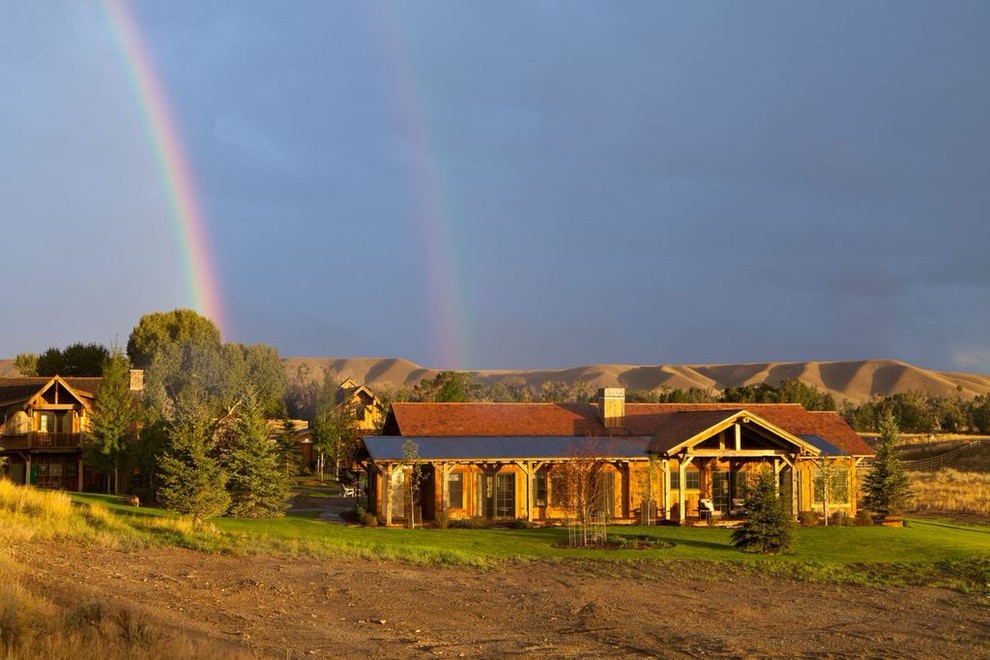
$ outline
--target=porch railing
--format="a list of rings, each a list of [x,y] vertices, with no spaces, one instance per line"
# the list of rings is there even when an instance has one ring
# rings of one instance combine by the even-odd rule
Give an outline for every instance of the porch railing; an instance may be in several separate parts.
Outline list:
[[[79,433],[62,433],[30,432],[26,434],[15,436],[0,436],[0,447],[10,450],[17,449],[39,449],[54,448],[77,449],[82,446],[83,434]]]

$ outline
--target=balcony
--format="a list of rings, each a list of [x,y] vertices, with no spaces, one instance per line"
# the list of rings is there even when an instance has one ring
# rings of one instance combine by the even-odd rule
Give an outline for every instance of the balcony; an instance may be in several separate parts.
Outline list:
[[[0,447],[6,450],[62,449],[78,449],[82,447],[83,433],[64,433],[30,432],[22,435],[0,437]]]

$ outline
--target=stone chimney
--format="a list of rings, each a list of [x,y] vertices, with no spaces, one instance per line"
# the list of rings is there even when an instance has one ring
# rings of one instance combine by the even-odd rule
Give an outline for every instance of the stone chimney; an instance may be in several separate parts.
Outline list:
[[[131,369],[129,372],[129,376],[130,390],[134,392],[140,392],[144,390],[144,371],[139,369]]]
[[[602,422],[606,429],[620,428],[624,426],[625,406],[625,388],[601,388],[598,392],[598,403],[599,413]]]

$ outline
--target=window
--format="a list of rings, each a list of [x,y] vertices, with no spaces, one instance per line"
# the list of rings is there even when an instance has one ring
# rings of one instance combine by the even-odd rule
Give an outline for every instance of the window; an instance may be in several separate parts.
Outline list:
[[[685,490],[696,490],[700,489],[700,473],[696,470],[686,470]],[[680,477],[678,470],[671,470],[671,490],[675,490],[679,489]]]
[[[848,504],[849,498],[849,473],[848,469],[842,468],[835,468],[831,475],[829,494],[829,504]],[[814,502],[818,503],[822,503],[824,499],[824,487],[825,481],[824,476],[820,470],[816,470],[813,483],[814,487]]]
[[[448,508],[454,508],[459,509],[463,508],[463,477],[461,473],[450,473],[447,479],[447,504]]]
[[[550,500],[551,506],[561,508],[568,506],[568,495],[567,476],[562,472],[550,472]]]
[[[537,472],[534,478],[535,504],[537,506],[546,506],[547,502],[547,476],[546,472]]]

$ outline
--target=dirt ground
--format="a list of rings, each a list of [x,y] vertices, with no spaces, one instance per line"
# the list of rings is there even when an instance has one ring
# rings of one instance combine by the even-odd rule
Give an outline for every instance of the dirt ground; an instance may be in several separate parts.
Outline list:
[[[65,546],[31,546],[16,553],[19,561],[33,567],[26,579],[33,590],[76,603],[96,599],[112,607],[125,606],[146,614],[150,622],[164,631],[213,644],[218,653],[243,656],[312,657],[498,656],[531,653],[553,656],[757,656],[990,657],[990,600],[946,590],[927,588],[871,588],[800,583],[740,574],[722,574],[707,564],[605,566],[522,562],[491,570],[415,566],[394,562],[383,562],[214,556],[176,549],[130,553]]]

